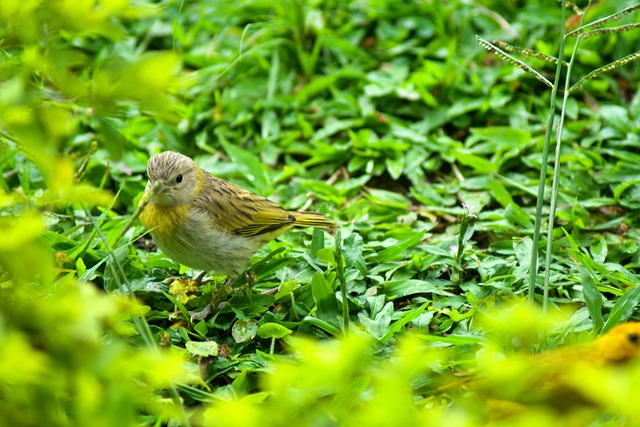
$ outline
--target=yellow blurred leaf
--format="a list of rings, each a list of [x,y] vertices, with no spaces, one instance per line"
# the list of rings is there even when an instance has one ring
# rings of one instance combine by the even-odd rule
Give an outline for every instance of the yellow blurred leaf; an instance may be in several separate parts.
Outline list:
[[[0,333],[0,362],[0,377],[4,384],[9,384],[17,388],[26,384],[39,382],[49,366],[46,355],[33,348],[29,343],[27,338],[23,336],[20,332],[14,330],[9,332],[5,335]]]
[[[69,111],[61,108],[50,107],[48,108],[44,108],[40,110],[40,115],[41,121],[45,128],[48,135],[52,138],[63,138],[72,134],[75,129],[75,120]]]
[[[177,72],[179,71],[180,63],[178,56],[170,52],[163,52],[159,53],[148,54],[132,65],[128,71],[133,74],[132,81],[143,83],[147,86],[146,90],[167,90],[165,89],[177,86]]]
[[[54,161],[53,168],[50,162],[44,165],[48,170],[49,174],[45,176],[45,171],[41,170],[47,182],[49,189],[45,196],[43,203],[50,203],[60,205],[75,203],[83,203],[89,206],[103,206],[108,204],[112,198],[112,194],[104,190],[101,190],[89,185],[74,183],[74,178],[75,170],[73,164],[69,161],[63,158],[59,158]]]
[[[41,2],[41,0],[3,0],[0,4],[0,22],[5,22],[10,23],[25,17],[31,15]]]
[[[0,235],[2,235],[2,239],[0,239],[0,251],[12,251],[19,250],[29,243],[35,240],[45,229],[45,225],[39,213],[26,211],[17,217],[12,217],[0,216]]]
[[[0,188],[0,208],[7,207],[12,202],[12,198],[8,195],[2,190]]]

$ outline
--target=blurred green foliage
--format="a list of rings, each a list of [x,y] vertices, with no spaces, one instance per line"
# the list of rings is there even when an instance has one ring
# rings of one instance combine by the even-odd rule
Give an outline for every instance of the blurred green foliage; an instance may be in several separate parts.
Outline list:
[[[248,394],[242,392],[242,377],[226,388],[217,390],[220,398],[208,405],[201,424],[208,426],[223,425],[236,426],[261,425],[269,426],[298,425],[436,426],[447,425],[474,426],[482,425],[533,426],[542,422],[565,425],[615,425],[623,420],[635,425],[640,415],[637,409],[638,390],[633,383],[640,373],[640,363],[621,366],[594,367],[579,360],[558,359],[550,371],[566,372],[561,379],[552,377],[529,355],[524,342],[514,350],[513,341],[532,336],[539,345],[542,331],[558,340],[563,334],[557,316],[547,317],[527,304],[517,304],[487,312],[484,326],[490,335],[478,352],[469,337],[451,335],[445,338],[407,334],[398,340],[391,353],[366,334],[354,330],[342,340],[316,341],[301,338],[289,340],[290,354],[275,361],[268,372],[261,374],[260,393]],[[475,353],[482,371],[451,376],[449,368]],[[460,340],[456,347],[446,347],[455,337]],[[506,346],[502,338],[508,338],[512,341]]]
[[[113,203],[113,194],[99,181],[81,180],[80,163],[72,141],[84,141],[85,148],[94,139],[106,144],[113,156],[118,153],[118,142],[91,133],[86,126],[98,126],[130,104],[170,117],[170,90],[177,87],[177,56],[171,52],[143,53],[130,58],[118,51],[116,43],[126,37],[125,23],[150,15],[156,8],[137,6],[124,2],[62,1],[48,2],[7,0],[0,5],[0,110],[1,146],[0,227],[2,237],[0,247],[0,417],[3,425],[34,426],[96,425],[103,426],[139,424],[145,414],[156,420],[181,419],[182,408],[172,404],[165,391],[177,382],[190,379],[184,360],[176,351],[162,351],[143,345],[133,325],[147,310],[127,297],[100,292],[87,280],[87,264],[106,262],[109,252],[84,244],[96,236],[86,212],[108,212],[105,208]]]
[[[488,309],[525,293],[542,140],[550,96],[535,78],[493,56],[475,42],[475,34],[556,55],[559,43],[560,10],[556,1],[371,1],[276,0],[226,1],[4,0],[0,4],[0,361],[0,417],[6,425],[177,425],[186,414],[192,424],[265,424],[478,425],[490,419],[492,410],[482,398],[454,404],[452,394],[433,393],[454,371],[468,370],[491,344],[508,354],[554,347],[569,336],[555,329],[543,336],[537,333],[546,318],[522,312],[493,321],[482,320]],[[638,64],[633,62],[586,84],[568,103],[552,273],[551,312],[563,312],[562,328],[600,331],[637,316],[638,227]],[[203,168],[294,209],[322,210],[342,224],[340,250],[331,236],[291,232],[264,247],[209,320],[192,323],[184,313],[208,303],[219,277],[196,291],[168,283],[167,278],[196,274],[159,253],[140,225],[124,230],[144,188],[146,160],[152,154],[169,148],[193,157]],[[637,421],[632,384],[617,370],[576,381],[599,402],[596,422]],[[586,40],[579,49],[574,78],[639,49],[636,34],[631,31]],[[592,414],[557,413],[545,407],[529,409],[503,422],[508,425],[586,421]],[[631,2],[596,2],[588,12],[587,22],[613,13]],[[359,325],[343,342],[343,294],[349,321]],[[527,58],[547,76],[552,66]],[[180,382],[181,408],[172,398]],[[636,379],[638,367],[631,367],[627,379]],[[343,272],[346,294],[338,292]],[[190,374],[199,367],[201,380]],[[634,22],[635,13],[620,22]],[[563,24],[575,25],[575,15]]]

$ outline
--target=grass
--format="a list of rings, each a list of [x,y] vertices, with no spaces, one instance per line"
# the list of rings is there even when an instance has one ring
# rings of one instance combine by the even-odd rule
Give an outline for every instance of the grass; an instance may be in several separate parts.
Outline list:
[[[581,17],[553,2],[535,1],[518,8],[502,2],[301,2],[164,2],[151,5],[139,3],[107,10],[78,7],[74,12],[44,4],[31,14],[26,3],[12,1],[1,11],[0,100],[0,225],[5,237],[0,256],[0,354],[18,354],[0,370],[2,399],[17,406],[34,404],[12,391],[16,384],[58,410],[37,412],[22,424],[65,425],[100,420],[107,424],[279,425],[296,418],[303,424],[447,424],[458,414],[469,426],[487,422],[486,407],[458,402],[453,394],[435,392],[450,372],[467,371],[495,343],[503,352],[527,353],[585,339],[637,317],[638,291],[638,116],[635,9],[618,20],[609,19],[595,38],[578,29]],[[198,275],[159,253],[141,225],[131,220],[146,184],[145,167],[150,154],[172,149],[193,157],[201,167],[291,209],[319,210],[342,224],[336,236],[310,230],[291,231],[260,249],[231,292],[208,320],[193,322],[184,313],[206,305],[224,276],[194,291],[175,279]],[[636,395],[615,373],[593,380],[593,391],[610,386],[628,394],[617,407],[599,395],[596,423],[638,419],[630,399]],[[533,408],[511,420],[523,424],[571,419],[571,414]],[[633,2],[612,6],[603,2],[591,5],[583,19],[587,24],[635,6]],[[563,82],[550,58],[560,56],[570,67],[570,78]],[[1,417],[17,423],[18,414],[10,404],[0,406]],[[527,297],[546,309],[546,316],[524,307]],[[69,402],[82,389],[99,398]],[[561,101],[540,79],[556,84]],[[551,145],[559,125],[562,144]],[[24,376],[13,373],[24,359]]]

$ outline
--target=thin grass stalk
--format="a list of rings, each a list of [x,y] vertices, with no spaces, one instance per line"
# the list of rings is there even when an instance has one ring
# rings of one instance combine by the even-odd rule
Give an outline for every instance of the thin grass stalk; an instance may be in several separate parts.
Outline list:
[[[277,90],[280,66],[280,49],[274,49],[270,64],[267,87],[267,100],[273,100]],[[271,139],[275,136],[270,134],[271,129],[268,122],[272,120],[272,114],[276,114],[270,105],[263,110],[261,121],[261,139],[266,140]]]
[[[144,195],[132,216],[129,219],[123,228],[113,244],[113,247],[118,247],[118,245],[121,240],[125,235],[127,231],[131,228],[133,224],[138,218],[142,212],[159,191],[160,185],[158,182],[155,182],[149,190],[149,194]]]
[[[530,66],[524,62],[517,59],[497,46],[497,45],[486,40],[476,35],[476,39],[480,45],[500,58],[522,69],[527,72],[531,73],[538,80],[542,82],[549,87],[553,88],[553,84],[540,73]]]
[[[566,34],[566,37],[575,37],[579,36],[588,31],[594,31],[594,30],[602,27],[608,23],[620,19],[622,16],[627,15],[640,8],[640,4],[633,5],[626,8],[608,16],[602,18],[589,23],[590,24],[583,25],[584,20],[587,11],[591,4],[591,0],[590,0],[582,13],[580,25],[578,28]]]
[[[543,288],[543,312],[547,310],[549,289],[553,238],[553,233],[557,203],[559,184],[560,158],[563,126],[566,108],[566,103],[570,94],[569,93],[570,77],[573,64],[578,45],[580,40],[580,36],[578,36],[570,59],[565,78],[565,83],[563,101],[556,134],[556,143],[554,161],[554,168],[552,184],[552,189],[549,214],[547,228],[547,239],[545,259],[545,266]]]
[[[83,177],[86,172],[87,167],[92,157],[95,153],[97,151],[98,145],[97,141],[92,141],[90,148],[87,154],[83,158],[80,166],[74,175],[74,183],[78,183]]]
[[[547,229],[547,239],[545,259],[545,269],[543,287],[543,312],[547,311],[550,279],[551,263],[552,254],[553,232],[559,187],[560,157],[563,128],[567,102],[570,95],[569,89],[571,84],[571,75],[572,67],[575,61],[576,55],[582,35],[578,35],[569,61],[565,78],[563,101],[562,107],[560,113],[556,136],[556,142],[554,162],[554,171],[552,185],[552,190]],[[581,18],[580,26],[582,26],[587,12],[591,4],[590,0],[585,8]],[[562,34],[563,40],[566,36]]]
[[[342,255],[342,239],[340,230],[337,230],[335,241],[336,247],[335,252],[336,272],[340,287],[342,300],[342,309],[343,321],[344,335],[348,334],[349,328],[349,320],[348,297],[346,281],[344,277],[344,267]]]
[[[571,93],[578,89],[582,87],[583,82],[595,78],[603,73],[609,72],[617,68],[625,65],[630,62],[640,60],[640,50],[633,53],[596,69],[592,71],[583,77],[574,84],[569,88],[568,92]],[[581,38],[585,38],[583,35]]]
[[[184,0],[181,0],[179,4],[177,15],[175,19],[173,21],[172,30],[172,34],[176,35],[177,31],[177,28],[179,24],[179,20],[182,15],[184,4]],[[176,40],[176,36],[172,37],[172,50],[173,52],[177,52]]]
[[[538,271],[538,246],[540,238],[542,215],[548,165],[549,153],[551,142],[551,137],[555,121],[556,97],[562,71],[565,40],[564,34],[566,29],[564,28],[566,4],[562,1],[561,26],[561,35],[558,59],[555,76],[550,99],[549,113],[543,149],[536,207],[536,214],[531,254],[531,258],[529,276],[529,301],[534,302],[537,275]]]

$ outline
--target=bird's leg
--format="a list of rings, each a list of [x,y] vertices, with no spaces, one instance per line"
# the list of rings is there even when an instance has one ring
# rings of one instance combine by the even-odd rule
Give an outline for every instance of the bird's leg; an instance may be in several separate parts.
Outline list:
[[[191,316],[191,321],[198,319],[203,319],[207,317],[211,314],[213,310],[213,306],[216,305],[223,294],[228,292],[228,290],[235,279],[237,275],[229,275],[222,286],[220,286],[214,294],[210,303],[208,304],[200,311],[188,312]],[[195,280],[201,279],[202,274]]]
[[[198,311],[189,311],[191,321],[193,322],[195,320],[207,318],[212,312],[212,303],[208,303],[202,310]]]
[[[195,282],[196,286],[200,286],[202,284],[202,280],[205,276],[207,273],[207,271],[203,271],[195,278]]]
[[[228,293],[232,283],[234,282],[237,276],[238,275],[229,275],[222,286],[218,288],[212,299],[212,304],[217,304],[219,299],[223,296],[221,295]]]
[[[202,309],[203,310],[197,311],[189,311],[190,316],[192,321],[199,319],[203,319],[207,317],[211,314],[212,310],[211,302]],[[196,287],[199,287],[202,283],[203,279],[207,273],[207,271],[202,271],[194,280]]]

